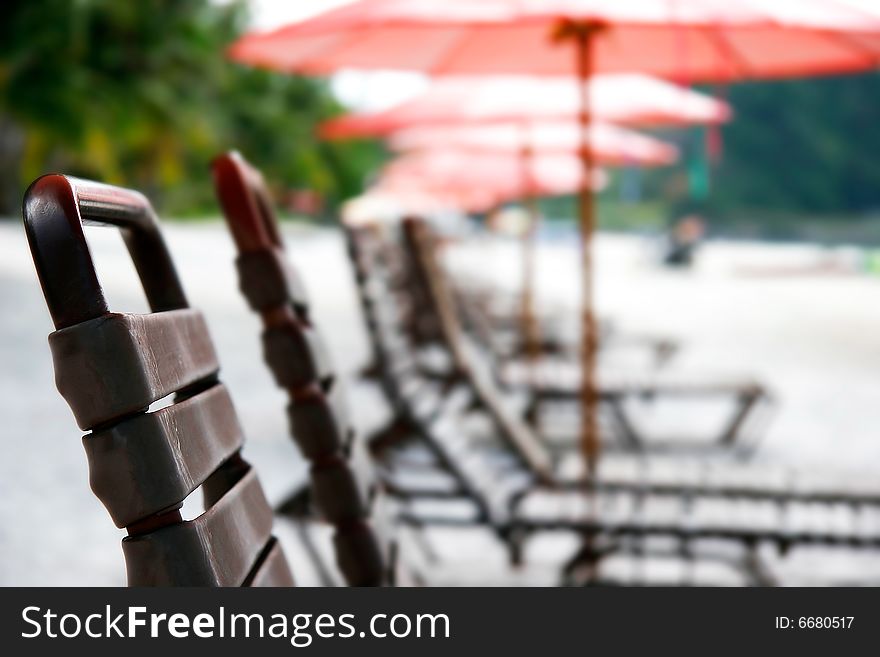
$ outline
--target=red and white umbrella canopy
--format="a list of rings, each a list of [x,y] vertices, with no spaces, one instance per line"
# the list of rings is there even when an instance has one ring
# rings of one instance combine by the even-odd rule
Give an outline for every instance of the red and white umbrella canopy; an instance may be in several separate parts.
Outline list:
[[[686,81],[727,80],[841,73],[876,67],[880,53],[880,8],[869,0],[635,0],[612,2],[605,0],[363,0],[270,32],[246,35],[231,48],[230,55],[241,62],[283,70],[326,74],[344,68],[391,68],[423,71],[435,74],[467,73],[576,74],[578,65],[570,49],[560,42],[559,26],[569,22],[601,26],[601,37],[595,41],[593,72],[637,72]]]
[[[379,112],[352,114],[325,122],[322,126],[322,135],[331,138],[379,136],[418,125],[469,124],[526,120],[576,120],[580,111],[580,83],[570,77],[557,76],[549,77],[500,75],[496,76],[455,76],[438,79],[424,92],[398,105]],[[619,124],[647,126],[709,124],[725,122],[731,118],[732,112],[728,104],[704,94],[649,76],[637,74],[597,75],[586,83],[591,100],[590,115],[592,119]]]
[[[573,193],[582,187],[583,170],[577,157],[571,154],[537,154],[527,160],[518,157],[516,153],[476,153],[453,149],[435,149],[405,154],[391,161],[383,170],[378,187],[388,190],[419,190],[441,197],[459,199],[467,195],[486,198],[490,205],[525,196],[557,195]],[[601,189],[607,182],[607,176],[600,170],[595,170],[591,187],[595,190]]]
[[[426,185],[414,178],[396,174],[383,177],[375,187],[368,191],[367,196],[377,195],[393,200],[396,207],[395,219],[410,213],[425,215],[452,210],[469,213],[478,213],[487,212],[508,200],[507,194],[490,188],[460,187],[435,183]]]
[[[579,151],[579,125],[572,121],[505,123],[480,126],[426,126],[400,131],[389,138],[388,143],[393,150],[404,151],[450,148],[487,153],[516,154],[564,154],[577,155]],[[678,158],[678,151],[675,146],[655,138],[607,124],[591,124],[586,142],[595,163],[611,166],[633,165],[644,166],[672,165]]]

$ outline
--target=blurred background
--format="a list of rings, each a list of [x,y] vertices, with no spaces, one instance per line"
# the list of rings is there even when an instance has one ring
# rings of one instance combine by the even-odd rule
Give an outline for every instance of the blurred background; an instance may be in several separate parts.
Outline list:
[[[335,228],[343,201],[361,193],[389,156],[376,140],[321,141],[318,123],[352,109],[382,109],[421,91],[427,82],[418,74],[343,72],[324,80],[259,70],[228,61],[223,52],[249,28],[271,28],[338,2],[155,0],[127,3],[110,0],[15,0],[5,3],[0,31],[0,423],[4,454],[0,465],[0,584],[122,584],[124,573],[117,531],[87,487],[87,466],[72,415],[54,388],[46,335],[52,330],[21,227],[20,206],[24,190],[39,174],[56,171],[142,190],[157,207],[192,304],[205,310],[250,443],[246,450],[276,501],[304,469],[287,435],[282,401],[261,361],[257,323],[240,298],[231,265],[234,253],[214,197],[208,163],[217,153],[236,148],[262,170],[281,210],[293,261],[301,269],[338,364],[350,375],[367,359],[366,337],[361,323],[353,321],[356,303],[342,242]],[[680,147],[679,163],[657,169],[618,168],[599,195],[599,309],[623,328],[669,334],[686,345],[684,365],[744,370],[764,380],[779,399],[777,414],[756,459],[870,469],[880,463],[876,410],[880,405],[880,340],[880,157],[880,75],[873,73],[831,78],[694,87],[730,102],[736,117],[725,125],[651,132]],[[539,201],[544,218],[536,284],[543,300],[572,308],[577,306],[574,197],[564,196]],[[145,308],[133,273],[115,233],[89,234],[110,299],[121,311]],[[699,216],[706,233],[690,267],[666,268],[662,263],[670,229],[686,216]],[[517,245],[499,237],[490,274],[500,287],[517,285]],[[487,270],[479,242],[458,252],[460,267]],[[366,392],[355,389],[357,414],[368,416],[373,410]]]
[[[106,0],[7,2],[0,46],[0,212],[15,218],[24,188],[46,170],[59,170],[145,190],[165,217],[180,219],[216,215],[206,163],[220,150],[231,148],[259,155],[259,164],[282,202],[297,214],[330,222],[340,201],[358,193],[385,156],[377,143],[321,141],[314,130],[319,122],[350,107],[374,109],[391,105],[420,89],[419,75],[345,72],[327,81],[259,70],[228,62],[222,52],[248,28],[269,28],[341,3],[325,0],[307,2],[186,0],[119,3]],[[712,234],[767,239],[806,239],[828,243],[880,244],[880,178],[880,134],[875,130],[880,77],[870,74],[819,79],[750,83],[702,88],[731,102],[737,118],[725,126],[679,130],[665,137],[680,144],[684,154],[677,166],[645,171],[635,169],[616,172],[602,196],[601,220],[607,228],[657,230],[695,208],[711,220]],[[566,199],[550,201],[547,215],[558,219],[573,214]]]

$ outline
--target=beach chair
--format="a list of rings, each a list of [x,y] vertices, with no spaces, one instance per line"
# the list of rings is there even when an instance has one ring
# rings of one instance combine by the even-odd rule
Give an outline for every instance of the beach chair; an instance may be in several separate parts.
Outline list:
[[[537,361],[577,360],[578,348],[577,341],[570,333],[566,315],[560,311],[536,313],[531,320],[533,338],[528,338],[525,331],[521,295],[506,292],[494,285],[474,281],[468,274],[458,274],[453,270],[450,274],[450,284],[463,326],[470,336],[485,350],[501,374],[499,381],[503,384],[516,382],[515,375],[504,374],[514,364],[531,367]],[[679,343],[670,337],[637,334],[624,332],[607,319],[599,322],[601,353],[603,357],[615,357],[615,362],[637,362],[648,368],[661,368],[669,364],[680,349]],[[621,358],[624,354],[629,357],[625,361]]]
[[[189,306],[149,201],[137,192],[59,175],[47,175],[34,182],[25,194],[23,212],[27,236],[45,298],[56,329],[49,337],[58,390],[68,403],[80,428],[88,433],[82,438],[89,464],[91,489],[106,507],[114,523],[128,532],[122,544],[129,586],[292,586],[293,580],[280,545],[273,536],[273,516],[255,472],[241,456],[243,435],[227,390],[218,379],[219,363],[202,314]],[[152,310],[150,314],[126,314],[109,311],[82,228],[85,223],[109,224],[120,228]],[[188,521],[180,513],[185,499],[201,488],[205,511]]]
[[[304,456],[312,463],[312,487],[299,486],[277,509],[293,520],[322,584],[335,585],[337,581],[310,529],[317,517],[329,520],[341,532],[357,530],[358,542],[339,557],[339,566],[349,584],[397,583],[398,577],[413,584],[431,582],[431,573],[420,572],[398,555],[399,536],[405,534],[410,546],[425,553],[431,562],[435,554],[421,534],[426,526],[446,524],[446,516],[435,517],[407,506],[407,501],[453,500],[460,496],[455,492],[408,481],[404,487],[386,470],[372,468],[363,441],[348,423],[342,383],[333,373],[310,314],[309,304],[296,270],[288,263],[269,195],[258,171],[235,152],[218,157],[213,164],[216,190],[239,253],[236,263],[241,289],[253,309],[264,319],[264,356],[279,385],[290,393],[289,415],[292,434]],[[282,325],[292,332],[309,334],[306,339],[297,339],[297,348],[279,349],[271,332]],[[333,468],[331,479],[325,470],[328,462]],[[367,523],[368,514],[374,521],[371,528]],[[379,504],[382,510],[369,514]]]
[[[846,551],[876,551],[880,545],[880,488],[873,480],[865,483],[848,478],[810,478],[808,474],[779,469],[681,459],[637,457],[603,458],[594,477],[565,472],[527,425],[511,414],[499,398],[492,379],[473,364],[441,277],[429,276],[431,296],[439,297],[440,323],[452,336],[450,352],[458,375],[444,379],[425,376],[402,327],[409,308],[407,295],[396,294],[392,288],[406,285],[398,272],[388,271],[387,246],[377,245],[380,228],[348,227],[347,232],[364,311],[377,359],[383,363],[383,380],[393,405],[417,432],[447,477],[445,491],[472,500],[475,511],[472,517],[451,519],[450,524],[487,523],[507,545],[513,562],[520,562],[527,537],[547,532],[573,532],[585,541],[563,569],[563,582],[579,581],[604,558],[622,552],[652,554],[654,538],[671,539],[682,559],[695,559],[716,542],[738,546],[737,566],[751,583],[774,583],[755,556],[763,546],[775,547],[777,556],[819,545]],[[393,465],[397,442],[391,433],[376,444],[375,451]],[[468,430],[474,414],[490,420],[490,432]]]
[[[339,584],[311,530],[316,515],[332,526],[336,564],[346,583],[353,586],[377,586],[396,582],[396,539],[388,518],[393,512],[390,500],[383,497],[365,443],[350,423],[343,381],[336,375],[319,331],[313,324],[309,302],[297,271],[288,261],[269,194],[259,172],[237,153],[231,152],[214,159],[213,170],[216,192],[238,251],[236,265],[241,291],[253,311],[260,315],[263,325],[262,341],[265,360],[278,386],[289,394],[287,411],[291,434],[310,467],[311,486],[298,486],[277,510],[293,520],[323,585]],[[414,573],[405,574],[414,581],[420,577]]]
[[[756,444],[767,422],[772,397],[765,387],[752,378],[681,373],[654,370],[638,372],[601,371],[600,390],[605,436],[612,439],[608,447],[632,450],[692,450],[730,448],[744,454]],[[564,449],[574,443],[571,426],[549,426],[542,416],[547,415],[557,418],[573,414],[580,395],[578,360],[574,357],[506,360],[490,348],[482,351],[493,375],[504,387],[526,390],[527,400],[522,413],[556,447]],[[437,238],[426,223],[412,216],[403,221],[403,240],[399,261],[403,269],[401,275],[409,284],[403,289],[413,297],[413,306],[418,308],[420,328],[413,333],[421,344],[434,344],[446,351],[455,371],[456,352],[460,348],[452,342],[465,338],[461,331],[441,330],[436,297],[428,292],[433,284],[429,277],[440,278],[450,300],[450,312],[458,316],[456,323],[466,329],[466,324],[448,277],[439,260],[436,245]],[[631,407],[640,400],[654,403],[716,403],[720,408],[710,423],[714,427],[708,437],[702,435],[679,438],[653,435],[644,422],[640,422]],[[486,343],[478,339],[472,341],[478,345]]]

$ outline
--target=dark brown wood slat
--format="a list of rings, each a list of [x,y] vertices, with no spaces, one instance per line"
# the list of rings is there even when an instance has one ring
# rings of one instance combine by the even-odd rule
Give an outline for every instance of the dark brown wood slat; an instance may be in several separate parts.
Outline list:
[[[307,307],[308,299],[298,273],[289,265],[281,248],[275,248],[244,252],[237,257],[236,264],[239,276],[240,289],[254,311],[261,311],[292,302],[301,308]]]
[[[295,583],[279,542],[273,538],[270,542],[261,559],[247,580],[246,585],[253,588],[274,587],[293,587]]]
[[[49,338],[56,374],[56,386],[71,408],[80,428],[88,429],[145,409],[152,403],[172,393],[215,376],[219,368],[217,357],[201,312],[188,308],[144,315],[111,313],[52,333]]]
[[[282,325],[267,327],[263,334],[264,355],[278,385],[283,388],[290,389],[299,388],[322,382],[332,375],[333,369],[327,350],[319,334],[312,328],[296,321],[289,321]]]
[[[337,565],[348,583],[353,586],[381,586],[385,580],[385,572],[383,552],[371,527],[365,522],[356,522],[338,528],[332,539],[337,556]]]
[[[333,461],[314,465],[311,471],[314,496],[318,506],[326,520],[332,524],[337,525],[356,521],[368,516],[366,501],[361,495],[357,482],[353,473],[345,460],[337,459]]]
[[[241,448],[243,436],[227,390],[223,385],[218,384],[195,396],[152,413],[137,415],[106,429],[84,436],[83,443],[88,457],[92,490],[102,501],[118,527],[123,527],[178,505],[219,466]]]
[[[426,225],[420,220],[409,218],[404,220],[402,225],[404,246],[408,265],[408,274],[406,278],[410,283],[407,290],[412,296],[414,304],[423,309],[422,316],[429,326],[425,330],[425,334],[415,336],[430,341],[440,340],[448,351],[454,369],[462,374],[469,368],[468,359],[464,351],[462,335],[454,309],[454,304],[449,291],[445,286],[435,259],[434,245]]]
[[[316,384],[297,392],[295,401],[288,405],[288,415],[293,436],[304,456],[311,461],[317,460],[345,449],[351,437],[352,431],[349,424],[342,396],[338,390],[339,386],[333,385],[331,395],[325,394],[321,387]]]
[[[129,586],[241,586],[271,539],[272,512],[254,471],[250,469],[224,496],[197,518],[168,526],[142,535],[130,536],[123,540]]]

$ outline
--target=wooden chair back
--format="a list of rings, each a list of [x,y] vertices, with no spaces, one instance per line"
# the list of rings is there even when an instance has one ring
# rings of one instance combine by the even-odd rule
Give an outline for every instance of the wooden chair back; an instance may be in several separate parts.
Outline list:
[[[240,455],[243,437],[228,391],[218,379],[219,363],[202,314],[189,306],[149,201],[137,192],[59,175],[45,175],[33,183],[25,195],[23,212],[26,232],[39,278],[56,331],[49,336],[58,390],[68,403],[80,428],[88,432],[82,439],[88,457],[91,488],[102,501],[116,525],[129,533],[122,541],[129,585],[243,586],[292,585],[292,578],[279,544],[272,535],[273,516],[255,472]],[[110,224],[121,230],[152,310],[149,314],[111,313],[101,287],[83,230],[84,223]],[[201,486],[206,510],[193,520],[183,520],[180,511],[185,499]],[[173,403],[152,411],[153,404],[173,394]]]
[[[511,500],[536,478],[524,465],[524,477],[499,477],[499,471],[483,446],[474,443],[474,438],[464,427],[474,399],[472,379],[464,348],[460,353],[460,375],[457,381],[438,383],[419,369],[418,356],[419,343],[408,332],[403,318],[410,312],[433,313],[432,309],[410,305],[406,298],[414,271],[404,263],[399,244],[376,226],[359,226],[346,229],[364,314],[379,358],[381,377],[395,406],[435,456],[442,468],[452,476],[459,492],[474,504],[481,520],[503,532],[508,521]],[[453,320],[447,317],[443,322],[450,337],[457,330]],[[426,288],[431,278],[425,277]]]
[[[455,368],[472,390],[475,406],[486,412],[495,424],[500,436],[522,463],[542,483],[552,485],[555,480],[551,455],[545,446],[523,421],[516,418],[504,407],[500,394],[491,378],[477,367],[467,347],[465,333],[457,315],[453,296],[437,254],[436,239],[429,226],[422,220],[411,217],[403,221],[404,246],[413,264],[414,276],[419,276],[424,282],[426,306],[421,310],[437,317],[443,343]]]
[[[309,462],[313,496],[320,513],[334,528],[334,543],[338,566],[349,584],[355,586],[377,586],[387,581],[388,546],[381,546],[369,521],[371,503],[376,493],[377,484],[365,446],[351,425],[346,408],[345,391],[332,365],[320,334],[312,324],[310,305],[298,273],[288,261],[268,191],[259,172],[235,152],[219,156],[213,164],[216,191],[239,254],[236,261],[241,291],[251,308],[262,317],[264,357],[278,386],[289,393],[288,413],[291,432],[303,455]]]

